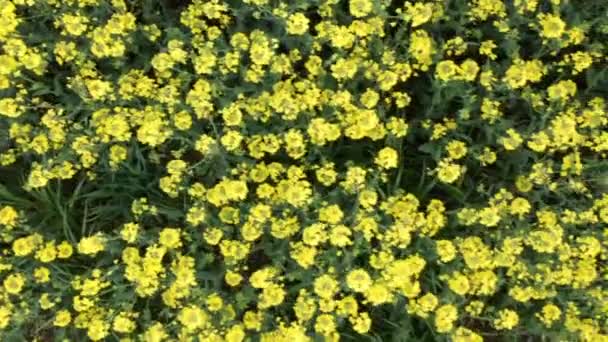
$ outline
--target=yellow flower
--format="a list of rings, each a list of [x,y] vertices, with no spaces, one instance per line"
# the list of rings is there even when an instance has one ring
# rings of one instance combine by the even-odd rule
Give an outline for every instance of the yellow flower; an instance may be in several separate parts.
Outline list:
[[[359,202],[362,207],[366,209],[370,209],[370,210],[377,204],[378,198],[378,194],[374,191],[370,189],[365,189],[360,192],[359,197]]]
[[[188,211],[188,212],[186,216],[186,222],[187,222],[193,226],[195,226],[199,225],[205,221],[206,215],[206,211],[204,207],[191,207]],[[194,189],[192,188],[192,186],[190,190]]]
[[[88,91],[91,97],[96,100],[100,100],[105,98],[112,90],[112,85],[110,82],[94,79],[96,80],[88,80],[85,82]]]
[[[368,15],[372,10],[373,8],[373,4],[371,0],[350,0],[349,3],[349,9],[351,14],[355,17],[364,17]]]
[[[180,111],[174,115],[173,120],[175,127],[180,130],[184,131],[189,129],[192,125],[192,118],[188,112],[186,111]]]
[[[227,331],[224,338],[225,342],[240,342],[244,340],[246,335],[245,334],[243,327],[240,323],[229,328],[228,333]]]
[[[338,301],[336,312],[340,315],[348,316],[349,315],[355,315],[357,314],[359,305],[355,297],[353,296],[347,296],[342,299]]]
[[[454,79],[455,77],[460,71],[459,67],[451,60],[443,60],[437,64],[435,72],[435,76],[440,80],[444,81],[448,81]]]
[[[497,47],[493,40],[487,40],[482,42],[479,49],[479,53],[483,55],[487,56],[492,60],[496,59],[497,56],[493,53],[493,49]]]
[[[182,47],[184,43],[182,41],[173,39],[169,41],[167,46],[170,57],[174,62],[180,63],[184,63],[188,55],[186,51],[182,49]]]
[[[207,308],[210,312],[215,312],[221,309],[224,305],[222,298],[216,293],[213,293],[206,298],[206,302]]]
[[[573,74],[577,74],[585,70],[591,66],[594,61],[594,57],[596,57],[596,55],[586,52],[582,51],[578,51],[571,54],[565,56],[565,60],[574,66]]]
[[[504,3],[500,0],[473,0],[470,5],[471,7],[470,14],[482,21],[486,20],[491,16],[504,17],[506,14],[506,8]]]
[[[79,253],[93,256],[98,253],[105,249],[105,239],[99,232],[98,234],[91,236],[83,238],[79,242],[77,247]]]
[[[338,205],[334,204],[329,206],[324,207],[319,210],[319,221],[334,224],[340,223],[343,217],[344,216],[342,211]]]
[[[408,124],[401,118],[391,117],[388,123],[387,124],[387,128],[391,134],[395,135],[397,137],[402,137],[406,136],[409,128]]]
[[[440,181],[446,183],[452,183],[460,177],[463,172],[463,166],[448,161],[442,160],[439,164],[437,168],[437,176]]]
[[[131,319],[127,313],[120,313],[119,315],[114,318],[113,325],[112,327],[114,331],[121,333],[129,333],[133,331],[136,327],[136,326],[135,322]]]
[[[388,70],[381,72],[378,76],[377,82],[379,87],[382,91],[388,91],[392,89],[397,83],[400,79],[403,80],[410,76],[407,74],[411,72],[409,65],[405,64],[401,68],[404,74],[403,75],[399,75],[392,71]],[[403,108],[408,105],[411,99],[406,93],[392,92],[392,96],[396,99],[396,104],[398,108]],[[401,76],[400,78],[397,76]]]
[[[483,337],[476,333],[466,328],[462,327],[458,327],[452,335],[451,337],[453,342],[484,342]]]
[[[223,234],[222,230],[215,228],[209,228],[204,231],[203,236],[203,237],[208,244],[212,245],[216,245],[219,243],[223,236]]]
[[[179,314],[178,317],[179,322],[183,325],[186,330],[193,331],[202,328],[208,324],[208,316],[201,308],[191,305],[182,309]]]
[[[329,238],[332,245],[339,247],[344,247],[352,244],[352,240],[350,238],[353,232],[347,226],[343,225],[336,225],[331,229]]]
[[[0,99],[0,115],[2,115],[6,116],[10,118],[17,118],[23,113],[24,109],[15,99],[11,98],[2,98],[4,99]]]
[[[548,146],[551,142],[550,138],[549,137],[545,132],[541,131],[540,132],[533,134],[527,144],[528,147],[532,150],[536,152],[544,152]]]
[[[51,262],[56,259],[57,253],[54,242],[48,242],[45,246],[36,253],[36,258],[42,262],[47,263]]]
[[[375,283],[369,287],[365,293],[365,297],[371,304],[377,306],[388,302],[393,298],[388,288],[384,285],[379,283]]]
[[[439,302],[438,298],[432,293],[430,292],[426,294],[417,299],[417,303],[420,307],[422,311],[428,313],[433,311],[437,306]]]
[[[164,228],[159,235],[159,243],[163,246],[169,249],[175,249],[181,247],[182,243],[180,239],[180,232],[181,232],[179,228]]]
[[[484,98],[482,102],[481,108],[482,116],[481,114],[482,119],[487,120],[491,123],[494,123],[498,118],[502,116],[499,106],[500,105],[498,101],[494,101]]]
[[[165,340],[168,336],[162,324],[157,322],[153,324],[144,332],[143,336],[145,341],[148,342],[161,342]]]
[[[529,82],[538,82],[546,72],[542,62],[538,60],[524,61],[520,59],[515,59],[505,74],[504,80],[511,88],[515,89],[523,87]]]
[[[447,333],[453,329],[453,324],[458,318],[458,313],[457,309],[454,305],[450,304],[440,306],[435,313],[435,325],[438,332],[443,333]]]
[[[234,106],[229,106],[231,107],[224,108],[222,111],[222,117],[224,121],[227,126],[237,126],[241,125],[243,116],[241,111],[238,107]]]
[[[247,310],[243,316],[243,320],[244,325],[247,329],[259,331],[261,327],[264,316],[261,312],[248,311]],[[296,307],[294,305],[294,311],[296,311],[296,316],[298,316]]]
[[[450,159],[456,160],[460,159],[466,155],[467,153],[467,147],[465,143],[461,141],[455,140],[449,142],[446,148],[447,151]]]
[[[412,27],[416,27],[421,25],[427,22],[432,18],[433,12],[433,5],[430,3],[423,3],[417,2],[414,4],[407,2],[405,3],[406,13],[409,18],[410,18]]]
[[[123,227],[120,232],[121,238],[127,242],[127,243],[131,243],[135,242],[139,229],[139,225],[136,223],[134,223],[130,222],[132,223],[127,223],[123,225]]]
[[[501,143],[506,150],[511,151],[516,149],[522,144],[523,140],[521,136],[517,131],[511,128],[507,130],[507,136],[501,137],[500,140]]]
[[[361,312],[360,314],[354,315],[349,316],[349,320],[353,326],[353,330],[360,334],[364,334],[368,332],[371,326],[371,320],[368,313],[366,312]]]
[[[321,184],[325,186],[329,186],[333,184],[335,181],[337,177],[337,173],[333,168],[333,163],[326,163],[320,168],[319,168],[315,171],[315,175],[317,179]]]
[[[151,61],[151,64],[155,70],[156,70],[160,73],[166,72],[167,71],[173,67],[175,63],[170,54],[163,52],[154,56]]]
[[[187,163],[182,160],[178,159],[176,159],[169,161],[166,166],[167,172],[171,175],[175,176],[179,176],[187,169],[188,165]]]
[[[266,267],[253,273],[250,278],[251,285],[255,288],[264,288],[272,284],[272,278],[278,274],[278,269],[271,267]]]
[[[238,131],[232,130],[230,130],[222,136],[220,140],[221,143],[227,151],[234,151],[238,149],[241,145],[242,139],[243,141],[243,137]]]
[[[49,298],[49,294],[47,293],[43,293],[39,299],[38,302],[43,310],[47,310],[55,306],[55,303]]]
[[[563,80],[559,82],[548,87],[547,90],[548,96],[550,100],[558,100],[565,101],[572,97],[576,94],[577,88],[576,84],[570,80]]]
[[[117,169],[120,162],[126,160],[127,156],[127,148],[123,146],[119,145],[113,145],[110,149],[110,165],[113,169]]]
[[[227,206],[221,209],[218,215],[218,216],[223,223],[230,224],[238,224],[240,221],[240,214],[239,209],[233,207]]]
[[[529,178],[525,176],[517,176],[515,184],[518,190],[524,193],[528,192],[532,189],[533,185],[533,184]]]
[[[491,206],[492,207],[487,207],[480,210],[478,215],[479,221],[479,223],[487,227],[494,227],[497,225],[501,218],[499,211],[497,207]]]
[[[368,88],[361,96],[360,100],[361,102],[364,106],[365,107],[369,109],[375,107],[378,102],[380,98],[378,93],[370,88]]]
[[[537,317],[542,321],[545,326],[550,327],[561,317],[561,312],[560,308],[553,304],[548,304],[544,305],[541,312],[536,314]]]
[[[19,238],[13,241],[12,250],[13,248],[13,253],[17,256],[26,256],[32,253],[36,247],[36,242],[32,235],[27,237]]]
[[[61,19],[61,23],[64,28],[62,34],[67,34],[75,36],[79,36],[83,34],[87,30],[87,26],[89,19],[85,16],[78,15],[64,14]],[[55,24],[60,24],[59,21]]]
[[[319,297],[327,299],[332,298],[338,290],[339,283],[331,276],[326,274],[315,279],[314,284],[314,291]]]
[[[69,242],[65,241],[63,241],[57,246],[57,250],[58,254],[57,253],[58,258],[63,259],[69,258],[72,254],[73,252],[73,248]]]
[[[494,164],[497,158],[496,153],[493,151],[488,147],[484,147],[484,149],[482,153],[477,157],[483,166]]]
[[[398,154],[396,150],[390,147],[385,147],[379,151],[374,161],[376,164],[385,169],[396,168],[398,165]]]
[[[545,13],[539,15],[539,21],[542,29],[541,34],[544,38],[555,39],[561,38],[565,31],[566,25],[565,23],[559,16],[551,14],[543,14]]]
[[[465,308],[465,311],[471,315],[475,316],[479,316],[482,312],[485,304],[481,301],[476,300],[472,300]]]
[[[515,311],[508,309],[503,309],[498,312],[498,316],[493,322],[495,327],[499,330],[509,330],[515,327],[519,322],[519,317]]]
[[[0,225],[4,225],[6,228],[11,229],[15,227],[17,223],[19,216],[18,212],[12,207],[10,206],[4,206],[0,211]]]
[[[270,283],[269,285],[263,288],[262,293],[259,298],[258,308],[264,309],[279,305],[282,303],[285,297],[286,293],[282,286],[274,283]]]
[[[295,35],[301,35],[307,32],[308,30],[309,19],[305,15],[301,13],[296,13],[289,16],[287,24],[287,33]]]
[[[69,325],[71,321],[71,315],[69,311],[67,310],[60,310],[56,313],[55,318],[53,324],[57,327],[65,327]]]
[[[338,80],[341,81],[345,80],[350,79],[357,73],[358,69],[358,65],[354,59],[339,58],[331,67],[332,76]]]
[[[439,257],[441,261],[445,263],[450,261],[454,259],[456,256],[457,251],[456,248],[452,242],[448,240],[437,240],[436,243],[436,250]]]
[[[34,270],[34,277],[37,283],[46,283],[50,281],[50,273],[51,273],[49,269],[45,267],[39,267]]]
[[[460,273],[456,273],[455,275],[449,278],[448,283],[450,289],[455,293],[462,296],[466,295],[469,291],[470,289],[470,285],[467,277],[464,275]]]
[[[307,132],[310,136],[313,144],[322,146],[329,142],[337,140],[340,136],[340,130],[339,126],[335,124],[329,123],[323,118],[313,118],[308,127]]]
[[[336,324],[333,316],[329,314],[320,314],[316,319],[314,327],[316,332],[323,335],[328,335],[332,333],[336,330]]]
[[[98,341],[104,339],[109,333],[110,324],[102,319],[98,318],[87,322],[87,336],[93,341]]]
[[[346,278],[346,283],[348,287],[352,289],[356,292],[363,293],[367,291],[372,284],[372,280],[368,273],[363,269],[359,268],[349,272]]]
[[[320,223],[316,223],[307,227],[303,230],[302,241],[306,244],[312,246],[317,246],[326,241],[328,237],[326,230],[326,225]]]
[[[26,280],[24,276],[20,273],[13,273],[4,279],[3,285],[7,293],[15,295],[19,294],[22,290]]]
[[[465,80],[468,81],[473,81],[475,80],[480,69],[478,63],[471,59],[466,59],[460,66],[458,70],[459,72],[460,78]]]
[[[514,215],[518,216],[520,219],[524,217],[524,215],[530,212],[531,208],[530,203],[525,198],[519,197],[517,198],[516,198],[511,202],[510,209],[511,214]]]

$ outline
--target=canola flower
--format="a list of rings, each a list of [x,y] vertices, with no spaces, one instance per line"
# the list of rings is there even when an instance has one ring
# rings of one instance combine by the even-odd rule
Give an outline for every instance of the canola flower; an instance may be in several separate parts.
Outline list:
[[[608,3],[596,1],[536,0],[407,1],[365,0],[278,1],[274,0],[202,1],[0,0],[0,238],[4,247],[0,257],[0,339],[8,341],[281,341],[416,340],[463,341],[506,340],[608,341],[608,59]]]

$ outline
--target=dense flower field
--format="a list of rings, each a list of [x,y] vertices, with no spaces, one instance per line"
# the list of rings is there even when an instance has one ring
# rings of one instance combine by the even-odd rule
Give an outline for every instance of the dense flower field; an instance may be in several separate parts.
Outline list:
[[[602,0],[193,0],[0,0],[0,340],[5,341],[440,341],[608,341],[608,29],[608,1]]]

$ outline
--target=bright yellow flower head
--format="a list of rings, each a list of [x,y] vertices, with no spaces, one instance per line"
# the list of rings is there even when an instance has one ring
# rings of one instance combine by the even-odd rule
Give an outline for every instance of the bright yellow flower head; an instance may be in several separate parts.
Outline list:
[[[82,238],[78,244],[77,248],[79,253],[93,256],[98,253],[105,249],[105,239],[102,234],[98,234],[91,236]]]
[[[390,147],[386,147],[379,151],[377,156],[374,161],[376,164],[385,169],[396,168],[398,165],[398,154],[396,150]]]
[[[297,13],[292,15],[288,18],[287,27],[287,33],[295,35],[301,35],[307,32],[308,28],[309,20],[303,13]]]
[[[18,213],[13,207],[9,206],[3,206],[0,210],[0,225],[4,225],[6,228],[11,229],[15,227],[19,218],[19,214]]]
[[[373,2],[370,0],[349,0],[349,9],[351,14],[355,17],[364,17],[366,16],[372,11],[373,7]]]
[[[26,280],[23,274],[19,273],[14,273],[5,278],[3,283],[5,291],[10,294],[16,295],[20,293],[22,290],[25,284]]]
[[[556,39],[561,38],[565,31],[566,24],[559,16],[551,14],[541,14],[539,17],[539,22],[541,25],[541,30],[542,28],[541,35],[545,38],[552,39]]]

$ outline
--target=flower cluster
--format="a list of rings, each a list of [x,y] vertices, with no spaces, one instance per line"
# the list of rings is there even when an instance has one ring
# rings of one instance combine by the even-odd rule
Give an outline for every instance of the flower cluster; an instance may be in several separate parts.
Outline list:
[[[454,341],[513,340],[608,341],[608,44],[608,3],[596,1],[538,0],[402,1],[380,0],[190,0],[0,0],[0,243],[0,339],[46,341],[230,341],[447,340]]]

